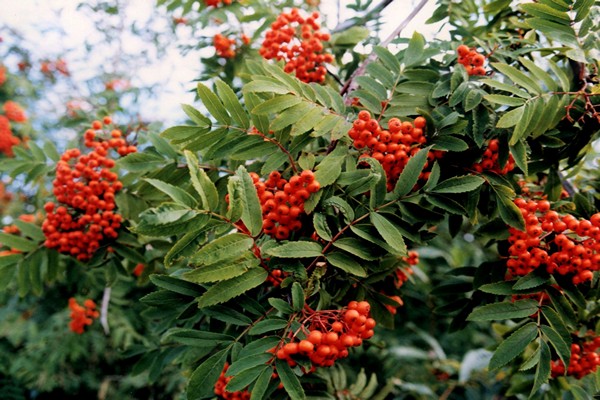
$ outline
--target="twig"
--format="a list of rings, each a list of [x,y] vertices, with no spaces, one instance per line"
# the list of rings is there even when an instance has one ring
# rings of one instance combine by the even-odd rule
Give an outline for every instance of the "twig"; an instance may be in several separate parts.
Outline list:
[[[112,288],[108,285],[104,290],[102,301],[101,308],[100,322],[104,330],[105,335],[108,335],[110,332],[108,322],[108,309]]]
[[[557,171],[557,173],[561,182],[562,186],[569,195],[569,197],[573,197],[574,196],[576,192],[575,188],[571,182],[565,177],[563,175],[560,171]]]
[[[359,68],[357,68],[342,88],[340,93],[346,96],[346,103],[352,102],[348,99],[348,94],[355,90],[359,85],[354,81],[358,76],[362,76],[365,72],[368,65],[377,59],[377,55],[373,52],[365,60]],[[384,40],[380,44],[380,46],[385,47],[389,45],[396,37],[400,35],[402,31],[415,17],[429,0],[422,0],[407,17],[404,21],[402,21],[396,29]]]

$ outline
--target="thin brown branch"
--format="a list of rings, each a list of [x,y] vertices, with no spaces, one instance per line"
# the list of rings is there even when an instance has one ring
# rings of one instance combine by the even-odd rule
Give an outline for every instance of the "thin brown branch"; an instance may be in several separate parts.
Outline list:
[[[355,26],[362,26],[367,22],[371,20],[393,2],[395,0],[383,0],[376,6],[372,9],[368,11],[363,15],[343,22],[340,21],[340,13],[339,0],[338,3],[338,23],[336,27],[332,31],[333,33],[340,32],[346,30]]]
[[[368,65],[377,59],[377,55],[373,51],[365,60],[360,67],[356,69],[352,75],[341,89],[341,94],[345,96],[347,105],[351,100],[348,95],[357,88],[359,86],[355,81],[357,77],[362,76],[365,72]],[[422,0],[412,11],[405,20],[401,22],[395,30],[384,40],[379,45],[386,48],[394,39],[400,35],[402,31],[416,16],[426,4],[429,0]]]

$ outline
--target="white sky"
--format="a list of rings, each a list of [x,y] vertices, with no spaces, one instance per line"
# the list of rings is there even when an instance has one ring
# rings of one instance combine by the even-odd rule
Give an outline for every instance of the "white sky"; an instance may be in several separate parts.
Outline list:
[[[16,27],[31,41],[30,50],[34,51],[36,58],[54,57],[64,49],[70,50],[66,59],[75,81],[83,81],[91,78],[98,72],[93,66],[103,63],[106,70],[111,70],[111,59],[103,59],[104,54],[98,54],[90,60],[83,58],[85,41],[94,38],[95,32],[94,26],[85,14],[75,9],[81,0],[0,0],[0,26],[5,25]],[[136,67],[136,73],[131,85],[158,84],[156,98],[145,101],[142,116],[152,119],[172,123],[184,117],[179,107],[179,103],[193,103],[193,95],[188,91],[193,86],[191,81],[199,75],[199,63],[197,55],[191,54],[185,57],[173,46],[167,56],[149,65]],[[384,38],[403,20],[419,1],[397,0],[384,11],[385,21],[381,34]],[[439,28],[439,24],[434,26],[423,24],[435,8],[435,0],[429,0],[428,4],[403,32],[402,37],[411,37],[415,29],[429,38],[433,37]],[[155,0],[128,0],[119,3],[128,3],[128,18],[132,21],[144,21],[148,19],[155,4]],[[335,15],[337,0],[321,0],[321,13],[327,16],[327,25],[331,27],[337,24]],[[139,49],[148,48],[140,39],[130,35],[123,42],[123,51],[133,54]],[[42,32],[42,28],[59,27],[63,32],[55,30]],[[178,27],[178,33],[189,34],[187,27]],[[165,17],[165,25],[157,29],[168,29],[168,19]],[[63,104],[70,100],[60,98]]]

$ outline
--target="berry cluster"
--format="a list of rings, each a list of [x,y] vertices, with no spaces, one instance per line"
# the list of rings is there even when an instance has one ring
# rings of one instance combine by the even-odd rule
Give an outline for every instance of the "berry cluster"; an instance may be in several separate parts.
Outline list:
[[[16,136],[14,136],[9,119],[3,115],[0,115],[0,152],[4,154],[9,157],[13,157],[13,152],[12,147],[20,143],[20,139]]]
[[[284,68],[285,72],[290,73],[295,72],[296,77],[306,83],[315,82],[320,83],[324,82],[327,70],[323,64],[333,62],[333,55],[324,52],[324,47],[322,42],[331,39],[329,34],[320,32],[320,26],[316,21],[319,17],[319,12],[314,12],[307,18],[302,17],[297,9],[292,9],[290,13],[282,13],[272,25],[271,29],[267,31],[265,39],[259,51],[262,56],[266,59],[284,60],[286,64]]]
[[[6,74],[6,69],[4,66],[0,65],[0,86],[1,86],[5,83],[7,79]]]
[[[574,343],[571,346],[571,356],[568,367],[565,372],[564,364],[561,359],[551,361],[551,372],[553,378],[566,374],[574,377],[580,379],[589,374],[595,372],[600,363],[600,354],[598,354],[598,350],[600,347],[600,337],[595,336],[591,331],[582,343],[578,344]]]
[[[417,251],[409,251],[408,256],[402,259],[408,264],[408,267],[400,267],[395,270],[395,285],[398,290],[403,285],[409,278],[414,272],[411,266],[417,265],[419,261],[419,257]]]
[[[600,269],[600,213],[594,214],[589,220],[576,218],[570,214],[562,215],[555,211],[550,209],[550,203],[546,200],[527,200],[523,198],[516,198],[515,203],[520,210],[525,220],[527,230],[521,231],[514,228],[509,229],[510,236],[508,240],[510,244],[508,251],[510,257],[507,261],[508,277],[526,275],[540,267],[544,267],[549,274],[570,275],[574,284],[580,284],[593,279],[593,271]]]
[[[27,121],[27,117],[22,107],[17,103],[13,101],[6,101],[3,106],[4,113],[7,118],[11,121],[15,122],[22,123]]]
[[[271,172],[268,179],[264,182],[260,181],[259,176],[255,173],[250,174],[253,180],[261,204],[263,217],[263,231],[270,236],[280,240],[287,239],[291,232],[299,230],[302,226],[300,219],[301,215],[304,211],[304,204],[311,194],[316,192],[320,189],[320,185],[315,179],[313,172],[309,170],[305,170],[299,175],[292,176],[289,181],[283,178],[279,172],[275,171]]]
[[[47,76],[52,77],[54,76],[54,72],[57,72],[64,76],[70,76],[70,73],[68,69],[67,63],[62,59],[58,59],[54,61],[45,61],[41,62],[40,67],[40,72]]]
[[[304,324],[310,324],[305,339],[300,339],[294,335],[288,343],[282,345],[277,349],[272,349],[277,358],[284,360],[293,367],[297,364],[295,357],[307,357],[312,363],[312,370],[318,366],[327,367],[332,366],[338,358],[344,358],[348,356],[348,348],[360,346],[364,340],[371,338],[374,334],[373,329],[376,325],[375,319],[370,318],[370,304],[365,301],[351,301],[346,308],[339,310],[328,310],[313,312],[303,321],[302,329],[306,330]]]
[[[57,165],[53,192],[60,206],[50,201],[44,206],[47,216],[41,227],[46,237],[45,245],[50,248],[55,248],[60,252],[72,255],[81,261],[89,260],[105,238],[115,239],[118,235],[117,231],[121,225],[122,217],[113,211],[116,207],[115,195],[123,186],[116,173],[110,171],[115,165],[115,161],[108,157],[109,149],[115,149],[121,156],[137,151],[136,146],[128,146],[120,131],[115,129],[110,132],[110,138],[102,139],[97,136],[97,131],[102,130],[102,122],[94,121],[92,128],[85,131],[85,146],[92,148],[90,154],[84,155],[77,149],[66,150]],[[103,121],[107,125],[112,123],[108,116]]]
[[[216,34],[213,39],[214,47],[215,47],[216,53],[219,57],[228,58],[233,58],[236,53],[234,47],[235,43],[235,39],[228,38],[221,34]]]
[[[387,176],[387,188],[390,192],[394,187],[401,173],[412,156],[417,153],[426,142],[426,138],[423,131],[426,125],[424,117],[417,117],[413,123],[406,121],[402,122],[397,118],[391,118],[388,122],[388,129],[384,130],[376,119],[371,118],[371,114],[367,110],[359,111],[358,117],[353,123],[353,127],[349,130],[348,134],[353,141],[354,148],[360,149],[367,148],[367,152],[362,154],[361,157],[371,157],[380,162]],[[430,151],[424,170],[425,171],[429,163],[443,154],[438,151]],[[428,178],[430,172],[422,172],[419,178],[424,180]]]
[[[250,393],[246,390],[233,392],[229,392],[225,390],[226,386],[233,377],[226,377],[226,372],[229,367],[229,363],[226,362],[222,371],[216,383],[215,382],[214,393],[220,398],[228,400],[250,400]]]
[[[511,154],[508,155],[508,159],[504,167],[501,168],[498,160],[499,156],[499,139],[493,139],[489,141],[487,149],[483,153],[481,161],[472,165],[472,169],[478,172],[489,171],[504,175],[511,171],[515,168],[515,161]]]
[[[232,0],[204,0],[205,4],[208,6],[217,7],[221,4],[226,5],[230,5],[232,4]]]
[[[393,295],[395,296],[388,296],[389,298],[397,303],[397,305],[395,306],[387,304],[385,305],[386,309],[391,313],[389,314],[395,315],[397,312],[397,308],[401,307],[404,304],[402,299],[397,295]]]
[[[485,62],[486,58],[484,55],[478,53],[475,49],[471,49],[465,45],[460,45],[457,49],[457,53],[458,57],[457,61],[464,66],[467,71],[468,75],[485,75],[486,71],[483,66]]]
[[[94,301],[90,299],[85,299],[83,306],[79,305],[75,298],[70,298],[68,305],[71,310],[70,316],[71,320],[69,326],[72,331],[78,334],[82,334],[86,325],[90,325],[93,323],[93,319],[97,319],[100,314],[96,309],[96,305]]]

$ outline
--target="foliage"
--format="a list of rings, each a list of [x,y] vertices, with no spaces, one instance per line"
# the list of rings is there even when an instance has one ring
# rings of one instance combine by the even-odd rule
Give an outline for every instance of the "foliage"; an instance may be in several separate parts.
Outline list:
[[[312,41],[317,17],[312,2],[289,14],[301,28],[288,30],[277,14],[294,3],[172,1],[158,1],[180,23],[204,29],[222,21],[220,35],[241,35],[253,28],[250,40],[211,57],[196,88],[198,106],[182,105],[188,121],[156,133],[143,127],[116,132],[96,121],[79,132],[94,156],[57,152],[52,144],[13,147],[15,156],[0,163],[3,172],[40,188],[30,203],[38,208],[65,193],[43,190],[52,174],[88,196],[78,201],[66,197],[64,213],[49,208],[37,218],[15,222],[0,237],[6,249],[0,262],[6,319],[23,328],[2,328],[2,354],[17,350],[18,358],[0,377],[15,382],[9,392],[26,397],[25,389],[68,394],[111,389],[117,396],[147,386],[147,390],[130,396],[273,399],[490,398],[494,396],[525,398],[588,398],[599,391],[598,284],[600,224],[596,174],[587,160],[600,130],[598,103],[598,6],[586,1],[543,0],[528,4],[441,1],[430,22],[447,20],[451,39],[426,41],[419,32],[391,46],[358,27],[362,16],[384,15],[387,6],[350,5],[357,17],[338,26],[328,45],[334,59],[311,60],[305,53],[320,54],[327,35],[302,47],[302,56],[288,48],[296,71],[258,56],[265,35],[300,35]],[[67,333],[67,298],[94,299],[101,310],[102,329],[94,322],[81,336]],[[40,379],[35,377],[31,349],[68,334],[64,348],[52,353]],[[113,387],[109,378],[61,370],[53,380],[59,365],[82,363],[84,354],[107,375],[132,370]],[[320,63],[328,64],[325,83],[297,71],[304,63],[309,72]],[[98,247],[76,233],[80,223],[99,234]],[[372,54],[361,54],[356,43],[374,44]],[[110,180],[97,195],[84,190]],[[55,230],[70,239],[64,251]],[[278,37],[275,48],[286,45],[292,38]],[[65,167],[76,156],[80,166]],[[76,259],[82,245],[89,253]],[[53,300],[38,305],[36,298]]]

